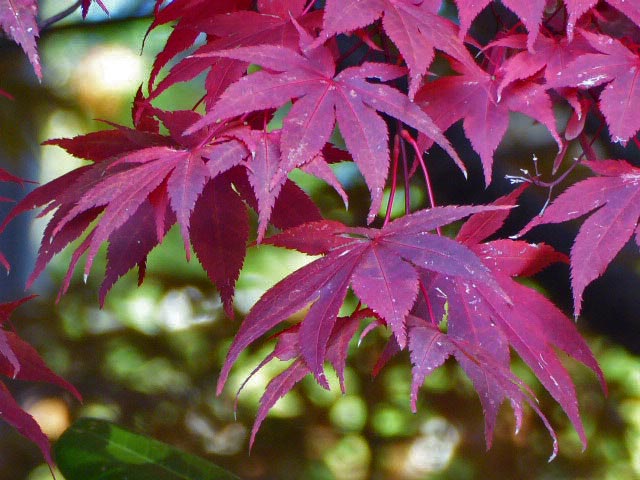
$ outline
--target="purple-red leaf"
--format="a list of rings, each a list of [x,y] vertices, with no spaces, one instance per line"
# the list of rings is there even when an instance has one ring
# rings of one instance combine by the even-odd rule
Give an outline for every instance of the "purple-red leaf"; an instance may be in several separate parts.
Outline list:
[[[24,411],[11,395],[6,386],[0,381],[0,410],[2,419],[15,428],[18,432],[38,446],[51,469],[54,465],[54,461],[51,454],[51,448],[47,436],[43,433],[38,424],[33,417]]]
[[[473,245],[482,242],[497,232],[503,225],[510,213],[510,208],[477,213],[471,216],[462,226],[456,236],[457,240],[468,245]],[[513,207],[522,193],[528,188],[529,184],[525,183],[510,193],[494,201],[491,205]]]
[[[607,84],[600,96],[599,106],[606,119],[611,133],[612,141],[624,144],[640,130],[640,120],[637,113],[640,108],[640,55],[625,46],[618,40],[607,36],[580,31],[589,43],[598,53],[589,53],[578,57],[563,70],[562,76],[558,76],[551,86],[555,87],[570,86],[588,89],[599,85]]]
[[[73,394],[77,399],[82,400],[79,392],[69,383],[51,371],[46,365],[35,349],[21,339],[13,332],[0,328],[0,374],[8,377],[27,381],[46,382],[60,386]],[[20,407],[11,395],[4,383],[0,382],[0,417],[15,428],[19,432],[39,447],[50,467],[55,465],[51,456],[49,441],[34,419]],[[16,301],[0,304],[0,326],[6,323],[12,313],[18,306],[34,297],[30,296]]]
[[[246,208],[241,200],[224,178],[219,178],[209,183],[198,200],[192,213],[191,220],[192,229],[191,240],[195,253],[210,279],[219,290],[225,310],[229,316],[233,317],[233,310],[232,301],[236,282],[243,264],[249,232],[246,214]]]
[[[174,57],[192,46],[201,32],[197,27],[202,21],[213,17],[219,14],[229,13],[247,7],[250,2],[246,0],[227,0],[223,2],[206,0],[176,0],[169,2],[165,0],[156,0],[154,20],[148,30],[147,34],[157,27],[173,22],[177,22],[172,31],[163,50],[159,53],[155,61],[149,80],[150,92],[155,79],[164,66]]]
[[[509,122],[509,112],[520,112],[545,125],[558,145],[558,150],[562,150],[562,141],[558,135],[551,101],[544,86],[529,80],[512,83],[499,92],[501,81],[499,72],[493,76],[471,62],[463,64],[455,62],[453,66],[460,75],[441,77],[434,82],[426,83],[416,95],[416,103],[422,107],[443,131],[462,118],[465,133],[482,162],[486,186],[491,183],[493,164],[493,156],[507,130]]]
[[[39,28],[37,22],[38,4],[37,0],[0,0],[0,28],[11,38],[19,44],[27,55],[38,77],[42,78],[41,66],[36,44],[36,39],[39,35]]]
[[[479,372],[497,367],[509,372],[509,345],[513,348],[529,366],[545,387],[566,412],[576,429],[582,441],[586,446],[586,438],[579,414],[575,390],[570,377],[557,355],[555,348],[559,348],[594,371],[606,389],[601,371],[588,347],[571,321],[541,294],[512,280],[509,276],[532,274],[545,267],[553,257],[563,261],[564,256],[555,252],[551,247],[530,245],[521,241],[501,240],[480,244],[479,239],[490,235],[501,226],[504,220],[503,211],[483,212],[467,221],[472,227],[462,227],[459,238],[466,239],[466,243],[494,273],[501,289],[512,302],[508,302],[489,285],[451,276],[428,274],[423,280],[429,298],[418,304],[416,312],[430,319],[432,324],[437,324],[447,311],[448,333],[483,351],[483,357],[491,362],[477,363],[475,369]],[[487,436],[489,442],[497,410],[494,397],[505,393],[487,392],[486,401],[481,398],[485,412]],[[512,204],[520,193],[521,189],[498,200],[496,204]],[[470,235],[474,227],[485,231],[477,237]],[[477,389],[479,380],[473,381]]]
[[[594,50],[581,34],[570,40],[564,37],[553,37],[541,33],[534,44],[535,51],[526,50],[526,40],[524,35],[513,35],[497,41],[491,45],[501,45],[524,50],[504,61],[500,68],[504,72],[497,92],[500,97],[504,88],[515,81],[527,79],[544,69],[543,75],[548,83],[553,84],[565,74],[565,70],[568,64],[581,55],[587,53],[592,53]]]
[[[370,222],[379,209],[389,166],[388,131],[386,124],[376,111],[382,111],[408,124],[434,140],[459,162],[457,155],[448,141],[427,115],[400,92],[386,85],[368,83],[365,78],[378,77],[385,79],[389,73],[388,66],[370,64],[346,69],[335,77],[335,64],[329,49],[318,47],[302,55],[288,48],[266,45],[214,52],[210,55],[237,59],[257,64],[270,71],[261,71],[243,78],[229,87],[207,115],[193,126],[190,131],[230,118],[255,111],[280,107],[292,99],[297,100],[283,122],[281,145],[283,159],[279,174],[283,178],[293,169],[311,161],[322,149],[328,141],[336,121],[340,128],[348,149],[364,176],[371,193],[372,202],[369,214]]]
[[[37,295],[30,295],[32,296],[25,297],[19,300],[14,301],[0,304],[0,325],[4,325],[9,319],[12,313],[21,305],[25,303],[35,297]]]
[[[443,363],[449,356],[453,355],[471,380],[478,393],[485,416],[485,436],[487,447],[491,446],[493,431],[499,407],[506,398],[511,401],[516,419],[516,434],[522,422],[522,407],[525,403],[531,406],[543,421],[553,440],[553,450],[551,458],[555,457],[558,451],[557,437],[548,421],[537,406],[537,400],[523,382],[510,371],[509,366],[495,361],[494,356],[484,347],[449,334],[445,334],[432,324],[418,317],[409,316],[409,347],[413,366],[412,375],[412,403],[414,410],[419,387],[423,384],[425,378]]]
[[[440,2],[428,1],[416,2],[408,0],[327,0],[325,8],[323,31],[319,38],[325,40],[339,33],[344,33],[365,27],[381,17],[384,30],[391,40],[396,44],[410,71],[410,80],[409,97],[413,98],[421,82],[435,55],[434,49],[437,48],[461,60],[466,57],[466,49],[458,37],[457,27],[450,21],[437,15]]]
[[[541,417],[554,439],[554,456],[557,450],[555,434],[538,408],[529,388],[510,372],[509,346],[518,353],[565,411],[574,425],[582,441],[586,446],[586,439],[580,417],[574,385],[557,354],[556,349],[562,350],[594,371],[607,391],[601,371],[591,352],[571,321],[541,294],[512,280],[508,275],[533,273],[548,264],[551,258],[564,258],[549,247],[538,247],[513,240],[498,240],[484,244],[478,243],[500,229],[505,219],[504,210],[480,212],[471,217],[460,231],[458,239],[464,241],[493,271],[500,290],[487,283],[480,284],[471,279],[430,272],[421,272],[421,279],[426,296],[420,297],[407,321],[409,346],[414,367],[413,374],[412,399],[415,403],[417,390],[426,377],[452,353],[471,379],[479,395],[485,416],[486,445],[490,445],[499,407],[505,398],[511,399],[518,425],[522,419],[521,403],[529,403]],[[508,195],[497,200],[495,205],[512,205],[524,188],[520,188]],[[401,349],[392,338],[383,361]],[[525,249],[524,260],[519,262],[509,256],[517,249]],[[441,332],[437,326],[446,317],[447,333]]]
[[[540,24],[543,17],[543,12],[546,5],[546,0],[531,0],[527,1],[517,0],[503,0],[502,3],[517,15],[529,32],[527,44],[528,48],[532,50],[539,33]],[[477,15],[488,5],[493,1],[491,0],[454,0],[458,7],[460,19],[460,35],[463,39]]]
[[[622,160],[605,160],[596,162],[587,161],[583,163],[602,176],[589,178],[573,185],[555,199],[542,215],[533,219],[520,233],[522,235],[535,226],[550,223],[559,223],[577,218],[595,210],[581,227],[571,250],[571,269],[575,316],[580,314],[584,289],[590,283],[601,275],[617,254],[636,231],[640,214],[639,187],[640,173],[639,169]]]
[[[215,257],[225,257],[217,250],[228,245],[214,244],[208,253],[209,239],[203,232],[210,232],[211,224],[201,222],[202,214],[195,220],[201,231],[195,232],[191,225],[194,208],[205,187],[235,166],[244,165],[250,153],[241,138],[249,130],[245,127],[235,128],[217,127],[192,134],[185,133],[185,129],[201,117],[193,111],[166,112],[148,107],[146,114],[152,114],[162,122],[169,132],[168,137],[151,131],[136,130],[118,126],[113,130],[88,134],[71,139],[57,139],[46,143],[61,146],[74,155],[94,161],[93,165],[82,167],[34,190],[11,211],[1,228],[21,212],[46,205],[45,213],[54,212],[45,230],[35,269],[28,282],[32,283],[55,255],[93,226],[92,230],[76,250],[61,289],[61,294],[67,289],[74,269],[81,256],[86,252],[85,276],[89,273],[94,259],[101,245],[108,241],[107,269],[100,293],[100,302],[117,279],[135,266],[140,266],[140,281],[144,276],[146,256],[161,240],[175,222],[180,224],[188,259],[192,234],[197,236],[197,251],[214,283],[220,288],[226,310],[232,312],[233,289],[244,255],[246,235],[230,237],[235,250],[225,261],[232,267],[221,269],[213,266]],[[235,192],[230,201],[233,215],[224,217],[224,225],[218,224],[215,230],[221,232],[245,209]],[[244,231],[248,228],[246,221],[239,223],[238,229]],[[226,176],[226,189],[231,189],[232,178]]]
[[[287,178],[276,179],[281,163],[280,138],[279,132],[268,133],[264,131],[253,130],[242,137],[251,154],[248,164],[247,178],[252,187],[257,201],[258,221],[257,243],[262,241],[265,232],[276,200]]]
[[[42,359],[33,347],[21,339],[14,332],[2,331],[10,347],[15,354],[19,362],[20,367],[19,371],[15,372],[12,365],[0,354],[0,374],[13,378],[26,381],[30,381],[45,382],[57,385],[67,390],[75,396],[78,400],[82,400],[80,393],[71,384],[54,373],[48,368]]]
[[[5,170],[0,168],[0,182],[10,182],[17,183],[21,185],[24,183],[24,180],[19,177],[16,176]]]
[[[82,0],[82,14],[83,18],[86,18],[87,14],[88,14],[89,8],[93,2],[97,3],[100,8],[102,9],[105,14],[109,15],[109,12],[102,0]]]
[[[107,261],[105,277],[100,287],[99,298],[100,305],[103,305],[108,292],[118,279],[134,267],[145,263],[147,256],[151,251],[162,239],[168,228],[176,220],[164,222],[160,229],[162,236],[158,239],[157,230],[157,218],[155,208],[148,202],[144,202],[130,218],[109,237],[109,246],[107,252]],[[54,240],[59,240],[59,234]],[[38,260],[42,257],[40,253]],[[140,279],[142,280],[144,270]]]
[[[404,319],[414,303],[418,285],[418,272],[434,271],[491,285],[499,291],[488,270],[470,250],[455,241],[429,233],[430,230],[473,213],[496,207],[472,207],[449,207],[437,208],[404,217],[381,229],[341,228],[335,222],[319,223],[298,227],[295,231],[303,236],[319,235],[313,240],[299,242],[295,234],[285,233],[268,242],[290,247],[301,246],[301,250],[311,253],[328,252],[325,256],[294,272],[265,293],[248,314],[230,349],[218,383],[218,391],[223,388],[230,369],[242,350],[292,315],[312,303],[311,310],[301,324],[301,354],[314,376],[324,384],[323,365],[330,333],[336,320],[338,308],[342,305],[349,283],[360,298],[390,326],[399,345],[406,346],[406,328]]]
[[[272,408],[276,401],[289,392],[305,375],[312,373],[301,357],[298,326],[295,326],[278,334],[278,342],[273,352],[258,368],[260,368],[274,357],[283,360],[297,359],[283,373],[271,380],[260,401],[260,407],[252,429],[250,445],[252,445],[261,424],[268,412]],[[342,391],[345,392],[344,379],[345,362],[348,351],[349,344],[356,332],[360,322],[360,317],[355,314],[346,318],[338,318],[333,327],[327,348],[327,359],[333,366],[339,379]]]
[[[278,235],[267,239],[266,243],[299,251],[311,255],[318,255],[327,253],[351,242],[351,240],[348,235],[349,228],[337,221],[322,220],[322,221],[306,223],[297,227],[291,228]]]
[[[150,80],[150,101],[172,85],[176,83],[190,80],[210,67],[205,82],[206,91],[205,100],[207,106],[212,106],[225,89],[240,78],[246,71],[247,66],[245,62],[233,59],[211,57],[206,55],[219,50],[228,49],[246,46],[269,44],[297,48],[300,37],[291,19],[296,17],[305,27],[314,28],[319,24],[321,12],[312,12],[300,17],[302,10],[298,4],[292,5],[266,2],[259,6],[260,12],[246,11],[239,11],[200,16],[197,21],[189,23],[185,30],[175,30],[171,40],[172,48],[167,48],[159,55]],[[188,48],[194,41],[194,34],[200,30],[208,35],[208,42],[197,50],[193,55],[183,59],[173,67],[169,73],[156,87],[151,86],[157,71],[166,63],[167,59],[173,56],[182,49]]]
[[[10,332],[6,332],[2,329],[0,329],[0,362],[8,362],[12,369],[10,372],[6,365],[4,369],[4,375],[14,377],[18,374],[21,366],[17,354],[13,349],[11,344],[11,340],[9,336]],[[24,303],[35,297],[35,294],[16,301],[0,304],[0,326],[5,324],[9,319],[14,310]]]
[[[188,260],[190,257],[190,251],[189,247],[190,239],[190,217],[197,200],[210,176],[209,170],[205,164],[204,158],[196,152],[184,158],[176,165],[167,182],[167,189],[170,201],[170,205],[175,213],[182,232],[185,249]]]
[[[552,247],[543,243],[533,244],[523,241],[516,241],[508,239],[498,239],[472,247],[473,251],[494,271],[498,271],[508,276],[532,276],[552,264],[558,262],[569,263],[569,258],[564,254],[557,251]]]

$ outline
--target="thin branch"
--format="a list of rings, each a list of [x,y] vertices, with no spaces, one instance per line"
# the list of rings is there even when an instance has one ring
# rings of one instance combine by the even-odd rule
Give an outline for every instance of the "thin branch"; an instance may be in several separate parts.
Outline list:
[[[310,0],[308,4],[305,8],[303,12],[303,15],[308,13],[313,7],[315,4],[315,0]]]
[[[385,217],[383,225],[387,225],[391,218],[391,214],[395,197],[397,185],[397,172],[398,168],[399,148],[400,139],[397,133],[394,139],[393,153],[392,178],[391,189],[388,201],[387,206]]]
[[[419,288],[424,299],[428,310],[429,318],[431,322],[434,327],[438,328],[438,323],[439,323],[436,319],[428,293],[428,292],[422,280],[423,279],[419,279]]]
[[[66,9],[40,22],[39,27],[40,32],[47,29],[52,25],[60,21],[74,13],[82,4],[82,0],[77,0],[76,2]]]
[[[411,214],[411,206],[410,185],[410,181],[408,169],[408,161],[405,143],[400,141],[401,152],[401,156],[403,164],[403,175],[405,191],[405,215]]]
[[[436,204],[432,186],[429,173],[425,163],[423,159],[421,151],[416,142],[407,130],[402,130],[401,134],[402,138],[410,144],[413,148],[416,157],[419,162],[423,172],[427,189],[428,197],[432,208],[436,208]],[[437,227],[436,230],[439,236],[442,236],[442,232],[440,227]]]

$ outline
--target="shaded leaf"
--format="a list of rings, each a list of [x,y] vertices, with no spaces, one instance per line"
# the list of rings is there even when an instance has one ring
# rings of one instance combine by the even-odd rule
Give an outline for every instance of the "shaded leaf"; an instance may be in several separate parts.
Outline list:
[[[233,191],[230,185],[221,178],[213,181],[206,186],[195,207],[191,217],[193,228],[191,239],[195,253],[210,279],[215,284],[219,291],[226,311],[229,316],[233,316],[232,301],[236,282],[243,264],[249,232],[246,210],[238,195]]]
[[[0,328],[0,374],[15,379],[30,381],[46,382],[60,386],[73,394],[77,399],[82,400],[79,392],[69,383],[51,371],[46,365],[34,348],[18,337],[16,333]],[[0,381],[0,417],[28,439],[37,445],[51,469],[54,465],[50,450],[49,441],[32,416],[24,411],[11,395],[4,383]],[[34,297],[30,296],[16,301],[0,304],[0,326],[8,323],[9,317],[16,308]]]
[[[61,471],[67,480],[114,480],[125,477],[131,480],[239,480],[236,476],[217,466],[199,457],[186,453],[171,446],[148,437],[131,432],[104,420],[83,418],[74,423],[60,438],[55,445],[55,457]]]
[[[22,435],[37,445],[43,455],[45,460],[52,470],[54,464],[48,439],[41,429],[33,417],[24,411],[11,395],[6,386],[0,381],[0,408],[2,419],[11,425]]]

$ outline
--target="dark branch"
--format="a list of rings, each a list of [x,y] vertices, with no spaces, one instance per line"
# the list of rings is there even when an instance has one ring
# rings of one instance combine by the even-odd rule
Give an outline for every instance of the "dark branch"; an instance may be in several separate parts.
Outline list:
[[[39,27],[40,32],[47,29],[52,25],[58,22],[74,13],[82,4],[82,0],[77,0],[75,3],[66,9],[40,22]]]

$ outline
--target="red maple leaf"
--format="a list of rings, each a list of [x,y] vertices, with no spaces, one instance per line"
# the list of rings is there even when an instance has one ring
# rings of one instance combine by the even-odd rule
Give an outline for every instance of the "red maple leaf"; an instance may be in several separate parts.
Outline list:
[[[640,27],[640,6],[635,2],[631,2],[624,0],[606,0],[607,3],[624,14],[633,22]]]
[[[241,60],[257,64],[267,69],[244,77],[229,87],[205,117],[187,131],[191,132],[201,127],[255,111],[280,107],[292,99],[297,100],[283,122],[281,142],[282,158],[279,176],[284,177],[292,170],[312,160],[328,142],[336,122],[337,123],[350,153],[362,172],[371,193],[371,205],[368,218],[370,222],[379,210],[389,165],[388,136],[387,125],[375,111],[382,111],[416,129],[436,141],[461,165],[457,155],[440,130],[424,112],[397,90],[384,84],[366,82],[367,77],[387,81],[403,75],[402,69],[385,64],[366,63],[359,67],[347,68],[335,76],[335,62],[329,49],[321,46],[302,54],[283,47],[267,45],[215,52],[216,56]],[[310,44],[312,39],[305,36],[303,43]]]
[[[293,313],[309,308],[302,322],[276,334],[277,345],[259,367],[274,358],[293,362],[265,388],[251,436],[251,443],[268,410],[305,375],[312,374],[325,388],[324,361],[333,364],[344,392],[344,370],[349,345],[363,318],[374,318],[362,335],[381,325],[392,332],[378,366],[399,350],[408,349],[413,364],[411,398],[414,411],[423,379],[453,355],[474,384],[484,410],[486,442],[490,444],[500,404],[510,399],[519,426],[525,402],[539,414],[557,444],[553,430],[540,411],[532,391],[510,370],[510,348],[519,354],[567,414],[585,444],[574,384],[558,355],[560,349],[596,372],[602,382],[602,372],[572,322],[546,298],[511,277],[533,275],[553,261],[569,261],[548,245],[494,238],[522,189],[498,200],[493,206],[432,208],[384,224],[382,228],[356,228],[323,219],[312,199],[287,177],[295,167],[326,181],[348,200],[329,164],[350,156],[362,173],[371,195],[369,223],[379,209],[389,170],[389,132],[395,132],[390,208],[402,168],[407,189],[412,175],[404,142],[407,128],[440,145],[465,169],[442,132],[459,120],[483,164],[486,184],[490,183],[495,152],[508,127],[510,112],[522,112],[546,126],[564,154],[547,90],[568,101],[576,113],[568,122],[565,138],[579,138],[588,159],[597,158],[581,133],[595,93],[589,88],[601,86],[599,103],[614,141],[623,143],[637,134],[638,32],[640,7],[630,0],[569,0],[552,5],[546,0],[501,0],[522,21],[515,24],[497,10],[496,38],[478,42],[467,36],[471,23],[492,0],[456,0],[461,27],[438,15],[441,0],[255,0],[156,0],[151,29],[174,22],[172,31],[150,74],[147,99],[140,88],[133,105],[134,126],[48,142],[92,162],[35,190],[14,208],[0,228],[21,212],[40,207],[50,216],[29,285],[42,272],[53,256],[78,239],[60,294],[67,290],[77,263],[87,254],[86,275],[100,247],[107,242],[107,263],[99,301],[122,275],[137,266],[142,282],[148,255],[177,222],[188,257],[192,249],[219,292],[229,315],[250,232],[246,204],[258,212],[257,242],[262,240],[269,223],[284,231],[266,242],[322,257],[288,276],[265,294],[249,313],[230,349],[217,389],[221,390],[238,355],[262,336],[281,327]],[[579,314],[584,288],[600,275],[633,233],[640,246],[636,192],[640,168],[612,160],[584,163],[601,176],[576,183],[525,228],[572,219],[591,212],[578,234],[570,258],[575,309]],[[46,367],[35,351],[10,331],[0,327],[0,374],[25,380],[45,380],[78,393]],[[0,0],[0,27],[25,50],[38,75],[36,0]],[[189,80],[208,69],[203,117],[192,111],[164,112],[150,103],[174,83]],[[0,381],[0,415],[38,444],[51,464],[47,441],[34,420],[22,411]],[[471,214],[454,240],[436,235],[431,230]],[[444,62],[431,66],[436,51],[443,52],[455,74],[424,83]],[[350,288],[361,302],[348,317],[337,317]],[[348,151],[337,155],[329,139],[338,126]],[[156,76],[172,61],[199,46],[194,54],[177,62],[159,83]],[[275,108],[286,113],[280,129],[269,131]],[[0,306],[0,324],[4,323],[20,301]],[[76,2],[86,16],[91,0]],[[0,169],[0,181],[19,180]],[[479,50],[482,68],[469,53]],[[431,185],[426,167],[424,171],[433,204]],[[261,70],[247,74],[250,62]],[[344,39],[351,32],[361,40]]]
[[[516,434],[522,425],[522,406],[526,403],[540,416],[553,440],[553,450],[550,460],[554,458],[558,451],[558,442],[554,430],[538,406],[538,402],[531,390],[501,362],[496,361],[495,356],[486,346],[471,342],[457,336],[441,332],[437,326],[422,318],[411,315],[408,317],[409,339],[409,347],[412,365],[412,385],[411,389],[412,405],[415,412],[418,391],[427,376],[442,365],[448,357],[453,355],[472,382],[481,400],[485,417],[485,440],[488,448],[492,445],[493,428],[499,407],[505,399],[509,399],[513,408],[516,419]]]
[[[532,0],[528,1],[518,0],[502,0],[502,4],[517,15],[528,31],[527,48],[533,52],[535,48],[535,43],[540,31],[540,26],[544,16],[547,4],[546,0]],[[458,12],[460,19],[460,34],[463,39],[466,35],[472,23],[479,13],[490,4],[493,0],[454,0],[458,7]],[[599,0],[564,0],[568,16],[566,27],[568,39],[572,40],[576,24],[580,17],[597,4]],[[639,26],[640,24],[640,8],[633,2],[622,0],[605,0],[611,5],[623,13]]]
[[[42,74],[39,55],[37,50],[36,39],[39,35],[39,28],[37,23],[38,5],[37,0],[0,0],[0,28],[11,38],[21,46],[28,57],[33,66],[38,78],[42,79]]]
[[[203,19],[207,19],[219,14],[224,14],[247,8],[250,2],[246,0],[236,0],[223,2],[204,0],[176,0],[169,3],[164,0],[156,0],[154,12],[154,19],[148,30],[147,35],[154,29],[167,23],[176,22],[172,31],[162,51],[157,55],[148,82],[150,92],[155,98],[160,92],[154,93],[152,88],[159,73],[168,62],[182,52],[190,48],[202,32],[197,27]],[[173,75],[183,75],[184,80],[194,77],[182,74]],[[173,82],[184,81],[176,78]],[[163,89],[170,85],[168,84],[163,85]]]
[[[522,235],[537,225],[564,222],[577,218],[595,210],[583,224],[580,229],[571,250],[571,281],[573,293],[575,316],[580,315],[583,292],[592,281],[599,277],[635,232],[636,243],[640,246],[640,231],[637,224],[640,213],[638,197],[639,193],[640,169],[622,160],[583,161],[583,163],[599,176],[586,179],[570,187],[553,201],[541,215],[533,219],[518,235]]]
[[[17,183],[22,185],[24,181],[20,178],[12,174],[5,170],[0,168],[0,182],[10,182]],[[0,264],[8,271],[11,269],[10,264],[4,255],[0,251]],[[11,202],[12,200],[4,197],[0,197],[0,202]]]
[[[532,49],[539,33],[539,29],[546,4],[546,0],[532,0],[528,1],[516,0],[502,0],[503,5],[514,12],[520,19],[528,31],[528,39],[527,44],[529,49]],[[462,39],[467,33],[473,21],[483,9],[493,2],[491,0],[454,0],[458,7],[458,12],[460,20],[460,35]]]
[[[82,400],[81,395],[74,387],[49,369],[33,347],[22,340],[13,332],[0,328],[0,373],[7,377],[25,381],[46,382],[60,386],[73,394],[78,400]],[[23,410],[10,393],[4,383],[0,381],[0,417],[15,428],[19,432],[38,446],[50,467],[53,468],[54,464],[48,439],[32,416]],[[19,306],[32,298],[33,296],[12,302],[0,304],[0,327],[4,326],[8,321],[11,314]]]
[[[572,86],[586,89],[600,85],[607,84],[605,88],[600,95],[599,107],[606,119],[613,141],[624,144],[640,130],[640,119],[637,114],[640,107],[640,56],[626,47],[618,40],[608,36],[582,31],[581,32],[593,49],[600,53],[589,53],[579,56],[566,67],[561,76],[556,76],[555,81],[549,83],[554,87]]]
[[[277,334],[277,343],[274,349],[246,379],[245,383],[259,370],[274,358],[284,361],[293,360],[295,361],[282,372],[271,380],[260,400],[260,405],[252,429],[250,440],[250,447],[254,441],[261,424],[270,410],[280,398],[293,389],[295,385],[307,375],[312,373],[302,357],[299,334],[300,326],[296,325]],[[372,312],[362,310],[348,317],[339,317],[336,321],[327,343],[326,360],[331,363],[339,379],[342,391],[345,393],[344,374],[349,345],[363,318]]]
[[[153,113],[169,131],[168,137],[157,133],[158,125],[144,119],[152,131],[137,130],[115,125],[116,129],[87,134],[70,139],[49,140],[47,144],[60,146],[77,157],[92,160],[94,164],[79,168],[31,192],[10,213],[0,228],[25,211],[46,205],[43,213],[54,212],[45,230],[34,270],[26,285],[31,285],[53,257],[85,232],[89,232],[74,252],[59,295],[67,290],[78,261],[86,252],[85,277],[89,272],[102,243],[108,242],[106,273],[100,291],[100,304],[117,279],[138,265],[142,282],[148,253],[160,243],[171,226],[179,223],[188,260],[192,246],[211,280],[219,289],[227,313],[231,316],[234,286],[243,263],[249,231],[244,200],[260,213],[260,238],[269,220],[278,228],[287,228],[321,218],[317,208],[305,193],[286,178],[275,188],[271,188],[273,164],[278,162],[277,143],[269,140],[266,152],[257,148],[256,132],[244,126],[220,125],[187,136],[184,129],[202,117],[191,111],[164,112],[153,108]],[[241,199],[231,185],[241,193]]]
[[[0,182],[10,182],[17,183],[21,185],[23,184],[24,180],[20,178],[1,168],[0,169]],[[7,199],[3,199],[4,202]]]
[[[511,83],[500,91],[504,71],[498,71],[493,75],[480,68],[472,60],[464,63],[452,61],[452,66],[460,75],[446,76],[425,84],[416,95],[416,103],[424,109],[441,129],[445,130],[459,120],[463,118],[463,128],[474,149],[480,156],[487,186],[491,183],[494,153],[505,134],[509,123],[509,112],[513,111],[522,113],[545,125],[562,151],[562,141],[557,132],[551,100],[545,90],[547,88],[531,79]]]
[[[413,98],[420,85],[423,77],[434,58],[434,49],[437,48],[462,61],[467,52],[463,44],[457,37],[457,27],[450,21],[436,14],[442,2],[430,1],[417,2],[410,0],[327,0],[325,8],[323,30],[318,40],[325,40],[338,34],[352,31],[367,26],[382,17],[382,25],[386,33],[396,46],[403,57],[409,69],[410,79],[409,97]]]
[[[564,0],[569,16],[567,20],[567,36],[571,39],[577,23],[581,16],[597,5],[599,0]],[[606,0],[606,2],[624,14],[637,25],[640,26],[640,8],[635,2],[631,2],[624,0]]]
[[[513,348],[527,364],[545,387],[566,412],[586,447],[586,438],[579,414],[575,389],[571,378],[557,355],[555,348],[560,349],[596,372],[606,392],[606,387],[600,368],[572,321],[540,293],[514,281],[510,277],[534,274],[555,261],[567,261],[566,257],[545,244],[529,244],[523,241],[497,240],[481,243],[501,227],[509,211],[490,211],[473,215],[458,233],[457,240],[466,245],[489,267],[501,287],[511,301],[507,301],[485,285],[465,279],[430,273],[423,280],[429,295],[416,306],[416,315],[426,318],[425,322],[435,325],[446,315],[448,337],[466,342],[492,361],[478,366],[483,373],[484,384],[481,377],[472,378],[484,410],[486,440],[489,445],[500,404],[506,393],[503,387],[487,380],[487,369],[500,371],[505,377],[510,377],[509,347]],[[497,201],[496,205],[513,205],[523,189],[521,188]],[[422,384],[424,375],[414,379],[414,388]]]
[[[85,19],[87,15],[90,7],[93,2],[97,3],[100,8],[102,9],[105,14],[109,15],[109,12],[102,0],[82,0],[82,15]]]
[[[37,18],[38,14],[38,0],[0,0],[0,28],[11,38],[21,46],[28,57],[39,79],[42,79],[42,71],[36,41],[40,34]],[[82,0],[82,11],[83,19],[87,15],[90,4],[94,1],[108,14],[108,10],[101,0]]]
[[[510,35],[491,43],[490,46],[502,46],[517,49],[521,51],[507,59],[500,66],[500,70],[505,73],[501,76],[501,81],[496,92],[500,97],[504,88],[515,81],[527,79],[542,71],[547,83],[554,83],[556,79],[562,76],[569,63],[585,53],[594,53],[593,49],[582,35],[578,35],[571,40],[564,37],[557,37],[549,36],[543,33],[537,37],[533,51],[526,50],[526,36],[519,34]]]
[[[295,49],[299,41],[298,31],[291,20],[294,18],[307,28],[319,27],[321,11],[304,13],[304,1],[274,2],[266,1],[258,2],[258,12],[244,10],[200,16],[197,20],[188,24],[190,30],[199,31],[207,34],[207,43],[190,56],[183,59],[173,67],[167,76],[154,88],[153,83],[157,74],[166,62],[164,53],[158,56],[150,77],[149,86],[150,91],[149,100],[153,99],[175,83],[191,80],[205,70],[210,68],[205,81],[205,103],[212,106],[226,88],[246,73],[247,63],[233,59],[209,56],[214,51],[239,47],[266,44],[279,45]],[[188,48],[191,44],[184,43],[183,49]]]
[[[257,242],[261,242],[271,216],[273,208],[287,180],[280,175],[281,160],[280,131],[268,132],[261,130],[247,130],[238,133],[238,138],[243,141],[250,154],[247,164],[247,176],[252,188],[257,202],[258,222],[258,229]],[[346,203],[346,194],[331,169],[325,161],[320,152],[308,163],[302,166],[302,170],[324,180],[335,188]]]
[[[305,224],[268,239],[268,243],[298,250],[310,254],[324,253],[325,256],[294,272],[264,294],[251,310],[241,326],[230,349],[218,382],[218,392],[223,388],[230,369],[240,353],[249,345],[298,311],[312,303],[310,310],[300,325],[299,340],[302,359],[320,383],[327,386],[323,365],[327,352],[327,346],[336,322],[337,315],[350,285],[357,296],[389,326],[400,346],[406,346],[406,327],[405,318],[415,301],[419,286],[419,273],[424,270],[440,272],[456,277],[460,276],[491,285],[499,289],[480,260],[465,247],[450,239],[429,233],[429,231],[473,213],[495,207],[443,207],[426,210],[401,218],[380,229],[349,228],[338,222],[324,221]]]
[[[91,133],[70,139],[50,140],[48,144],[59,145],[78,157],[91,160],[96,163],[75,170],[33,191],[12,210],[3,226],[23,211],[47,205],[45,212],[56,211],[45,230],[35,269],[28,282],[32,283],[52,257],[87,230],[92,229],[75,251],[61,293],[66,290],[77,261],[87,251],[86,276],[101,245],[105,240],[110,243],[107,259],[107,269],[100,296],[102,303],[108,290],[118,278],[136,265],[140,265],[143,276],[146,256],[162,239],[169,228],[176,222],[180,224],[188,258],[192,242],[200,259],[209,257],[202,254],[203,249],[211,248],[215,251],[219,246],[202,237],[201,232],[191,237],[191,215],[207,183],[244,161],[248,153],[243,144],[229,136],[229,129],[205,132],[190,136],[183,136],[184,128],[200,117],[194,112],[186,111],[169,113],[156,111],[170,133],[168,137],[118,126],[115,130]],[[241,267],[246,242],[234,237],[234,251],[227,254],[222,262],[234,263],[234,269],[227,263],[225,272],[236,271],[230,280],[234,283]],[[212,264],[204,266],[219,288],[223,282]],[[223,298],[227,310],[231,312],[231,297],[226,289],[220,288],[227,293]],[[243,212],[231,210],[238,220],[242,222]]]

